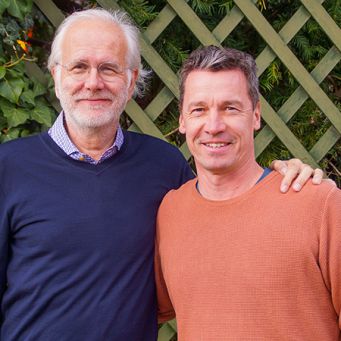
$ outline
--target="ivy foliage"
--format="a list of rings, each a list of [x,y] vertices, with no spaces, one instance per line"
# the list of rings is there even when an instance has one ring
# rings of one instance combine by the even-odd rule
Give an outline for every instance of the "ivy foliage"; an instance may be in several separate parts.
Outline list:
[[[26,136],[43,130],[50,126],[55,116],[54,111],[45,97],[47,93],[47,88],[35,79],[29,79],[25,72],[25,63],[29,63],[36,60],[31,56],[32,48],[28,42],[31,34],[34,23],[31,13],[33,4],[31,0],[1,0],[0,5],[0,14],[1,18],[0,27],[0,34],[1,38],[0,45],[0,143],[14,138]]]

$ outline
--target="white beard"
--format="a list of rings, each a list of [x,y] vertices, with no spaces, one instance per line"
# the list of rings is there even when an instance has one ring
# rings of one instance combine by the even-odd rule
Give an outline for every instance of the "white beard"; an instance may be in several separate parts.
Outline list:
[[[71,120],[81,129],[98,128],[114,124],[117,125],[119,121],[119,118],[124,109],[127,102],[128,95],[126,87],[116,96],[108,92],[102,93],[84,93],[71,96],[62,91],[59,92],[59,97],[61,105],[67,118]],[[111,99],[112,103],[110,107],[99,104],[90,105],[86,108],[77,108],[77,98],[91,98],[91,97]],[[103,111],[99,114],[98,111],[103,107]],[[91,112],[92,110],[96,111],[92,116]]]

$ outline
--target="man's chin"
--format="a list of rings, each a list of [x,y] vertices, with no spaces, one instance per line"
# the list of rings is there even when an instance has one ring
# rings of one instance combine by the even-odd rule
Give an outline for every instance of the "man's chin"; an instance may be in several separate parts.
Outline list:
[[[91,114],[87,114],[83,112],[82,114],[78,113],[74,113],[70,116],[71,118],[78,127],[82,129],[95,129],[112,126],[117,126],[119,119],[120,115],[119,114],[107,113],[103,113],[103,112],[96,114],[95,115],[93,110]]]
[[[111,126],[116,126],[118,123],[118,118],[110,117],[111,118],[96,117],[89,118],[82,120],[78,120],[78,122],[77,122],[80,127],[91,129],[106,127]]]

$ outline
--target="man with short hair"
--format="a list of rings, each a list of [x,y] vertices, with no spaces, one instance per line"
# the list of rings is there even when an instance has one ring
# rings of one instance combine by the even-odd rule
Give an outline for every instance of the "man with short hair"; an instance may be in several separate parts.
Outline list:
[[[140,60],[137,29],[123,12],[109,12],[98,8],[72,14],[60,26],[53,42],[49,66],[55,82],[55,90],[63,110],[50,130],[39,135],[6,143],[0,147],[0,297],[1,304],[0,325],[0,339],[8,341],[31,340],[55,341],[66,340],[116,340],[151,341],[157,338],[156,302],[153,264],[155,220],[157,209],[164,195],[193,177],[191,170],[178,149],[155,138],[121,130],[118,120],[132,94],[139,76]],[[303,180],[310,173],[309,168],[303,168]]]
[[[186,135],[186,141],[195,161],[197,177],[176,190],[170,191],[161,203],[157,218],[156,251],[156,277],[160,322],[177,317],[178,341],[217,340],[279,340],[341,341],[341,191],[329,182],[325,182],[318,188],[309,182],[299,195],[291,190],[284,197],[278,189],[281,180],[279,174],[260,167],[255,159],[253,132],[260,128],[261,114],[255,60],[246,53],[232,49],[208,46],[193,52],[184,64],[180,73],[180,131]]]

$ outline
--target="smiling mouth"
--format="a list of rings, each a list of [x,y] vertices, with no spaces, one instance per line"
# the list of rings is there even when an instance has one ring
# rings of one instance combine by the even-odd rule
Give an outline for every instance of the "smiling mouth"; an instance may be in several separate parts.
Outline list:
[[[206,146],[210,148],[211,148],[215,149],[224,147],[230,145],[231,143],[220,142],[218,143],[202,143]]]
[[[76,100],[79,101],[87,101],[92,102],[105,101],[109,101],[109,99],[105,98],[92,98],[90,99],[84,98]]]

